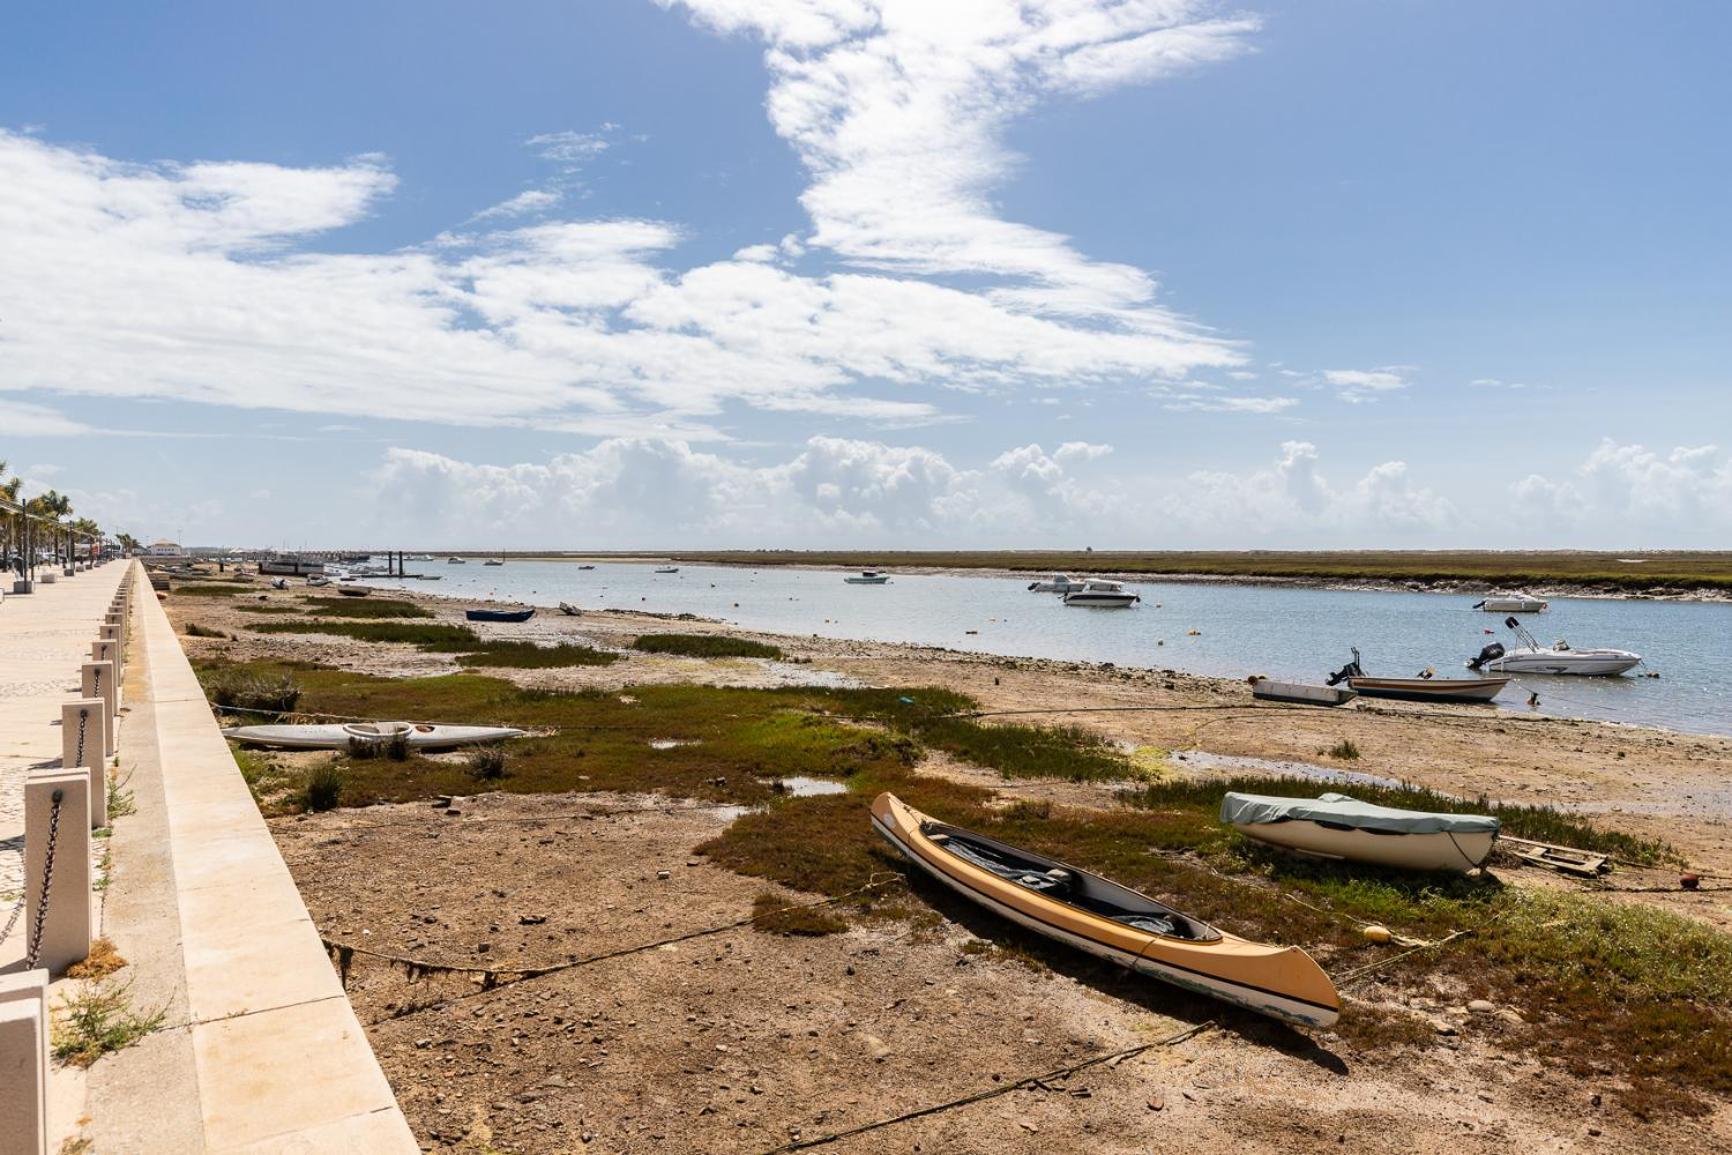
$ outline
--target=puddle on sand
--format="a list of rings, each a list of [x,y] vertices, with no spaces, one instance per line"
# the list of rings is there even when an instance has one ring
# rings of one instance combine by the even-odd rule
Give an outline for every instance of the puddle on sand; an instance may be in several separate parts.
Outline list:
[[[838,689],[861,688],[866,684],[859,679],[845,673],[776,661],[768,661],[764,667],[775,676],[780,684],[800,687]]]
[[[1401,781],[1360,772],[1342,770],[1310,763],[1218,754],[1200,750],[1175,752],[1172,760],[1188,768],[1224,774],[1246,773],[1280,775],[1339,785],[1368,785],[1388,787],[1401,787]]]
[[[772,788],[795,797],[806,797],[847,793],[846,784],[838,781],[799,776],[791,776],[772,782]]]

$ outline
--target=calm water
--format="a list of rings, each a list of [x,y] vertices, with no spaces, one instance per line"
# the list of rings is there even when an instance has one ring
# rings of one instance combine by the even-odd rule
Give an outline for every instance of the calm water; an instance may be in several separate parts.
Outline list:
[[[888,586],[849,586],[836,571],[686,566],[676,575],[656,575],[651,564],[600,563],[587,572],[565,562],[449,565],[442,559],[409,567],[443,576],[439,582],[407,582],[405,587],[452,598],[513,600],[552,608],[562,599],[583,607],[693,613],[764,631],[934,645],[1004,655],[1107,662],[1237,678],[1253,673],[1314,682],[1346,663],[1355,644],[1370,675],[1410,676],[1431,665],[1443,677],[1464,675],[1463,662],[1494,638],[1510,644],[1500,615],[1469,610],[1477,596],[1343,591],[1248,585],[1126,583],[1144,597],[1141,606],[1121,611],[1068,608],[1054,595],[1027,592],[1028,577],[896,575]],[[1562,636],[1579,646],[1608,646],[1640,652],[1660,679],[1524,677],[1506,688],[1504,705],[1524,710],[1528,690],[1538,691],[1544,712],[1718,733],[1732,732],[1732,604],[1553,598],[1550,612],[1524,619],[1543,644]]]

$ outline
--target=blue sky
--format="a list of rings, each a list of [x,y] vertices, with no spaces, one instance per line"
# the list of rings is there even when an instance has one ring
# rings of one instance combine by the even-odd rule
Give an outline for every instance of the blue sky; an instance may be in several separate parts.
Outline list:
[[[0,452],[34,489],[53,484],[117,528],[202,542],[582,545],[1717,546],[1732,528],[1732,229],[1723,206],[1732,165],[1732,80],[1715,54],[1732,32],[1723,4],[1349,2],[1216,5],[1186,0],[916,4],[884,0],[568,0],[564,2],[15,7],[0,52]]]

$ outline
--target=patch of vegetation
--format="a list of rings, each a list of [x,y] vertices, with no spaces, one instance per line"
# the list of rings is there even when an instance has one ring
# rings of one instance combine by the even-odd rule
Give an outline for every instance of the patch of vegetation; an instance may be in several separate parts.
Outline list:
[[[735,657],[781,659],[786,655],[779,647],[747,639],[722,635],[666,633],[638,636],[631,647],[641,652],[707,658]]]
[[[393,621],[336,621],[318,620],[290,621],[285,620],[261,623],[247,627],[251,632],[269,634],[292,633],[344,636],[367,642],[411,644],[432,652],[454,652],[479,651],[485,648],[482,639],[470,628],[441,624],[406,623]]]
[[[757,895],[753,904],[753,928],[759,931],[790,936],[817,937],[841,932],[849,927],[848,921],[826,907],[809,905],[797,906],[773,892],[766,891]]]
[[[1341,760],[1357,760],[1362,756],[1359,747],[1349,738],[1344,737],[1331,746],[1320,752],[1323,756],[1335,758]]]
[[[202,597],[225,597],[236,594],[256,592],[256,587],[247,584],[215,582],[197,582],[173,585],[172,595]]]
[[[469,769],[472,776],[480,781],[496,781],[506,777],[508,757],[503,744],[481,746],[471,752],[468,759]]]
[[[66,994],[58,1007],[53,1032],[53,1052],[56,1059],[78,1067],[89,1067],[104,1055],[126,1048],[161,1027],[166,1017],[166,1007],[150,1014],[141,1013],[133,1009],[129,983],[117,984],[110,978],[85,987],[75,994]]]
[[[286,771],[266,752],[237,746],[231,748],[232,755],[255,802],[263,812],[273,811],[283,795],[297,783],[298,776]]]
[[[289,604],[266,602],[256,602],[254,603],[244,603],[231,607],[237,611],[255,614],[270,615],[289,614],[301,612],[299,607]]]
[[[263,674],[239,666],[225,666],[202,671],[200,676],[207,698],[218,707],[282,714],[294,711],[301,694],[301,686],[287,674]]]
[[[318,812],[334,809],[341,803],[346,783],[346,776],[342,766],[333,761],[314,765],[307,770],[304,777],[300,801],[307,811]]]
[[[526,669],[609,665],[619,660],[619,654],[579,644],[563,644],[544,646],[525,641],[496,641],[484,643],[478,651],[461,655],[457,661],[466,667],[498,667]]]
[[[189,621],[184,628],[184,632],[187,636],[228,640],[231,636],[224,632]]]
[[[121,778],[117,770],[111,768],[108,773],[109,783],[106,800],[106,815],[110,828],[116,819],[136,814],[136,802],[134,792],[126,787],[131,775]]]
[[[355,619],[426,619],[435,617],[433,613],[410,601],[399,599],[357,598],[343,596],[329,597],[316,596],[305,599],[304,605],[307,613],[321,616]]]
[[[112,941],[103,936],[93,940],[86,958],[68,967],[65,973],[68,978],[87,980],[102,980],[128,965],[127,960],[119,954]]]

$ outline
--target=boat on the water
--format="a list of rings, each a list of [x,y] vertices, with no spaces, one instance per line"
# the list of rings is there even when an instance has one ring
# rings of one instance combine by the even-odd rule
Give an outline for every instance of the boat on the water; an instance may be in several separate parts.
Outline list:
[[[1327,974],[1301,949],[1256,943],[1224,932],[1145,895],[1084,870],[936,820],[906,805],[893,794],[883,793],[872,804],[873,829],[926,874],[963,897],[1040,934],[1176,986],[1293,1023],[1327,1028],[1338,1020],[1342,1002]]]
[[[1224,796],[1219,819],[1252,839],[1312,855],[1407,869],[1466,872],[1484,866],[1500,829],[1497,817],[1416,811],[1372,805],[1338,793],[1326,793],[1315,799],[1228,793]]]
[[[676,566],[664,566],[656,568],[653,572],[656,574],[677,574],[680,568]]]
[[[581,564],[576,568],[581,571],[591,571],[597,568],[592,564]]]
[[[848,584],[865,585],[880,585],[889,584],[890,576],[886,573],[874,570],[864,570],[857,575],[848,575],[843,578],[844,582]]]
[[[1348,688],[1365,697],[1449,703],[1490,703],[1511,680],[1507,675],[1468,679],[1437,678],[1426,675],[1410,678],[1373,677],[1365,675],[1360,665],[1360,653],[1354,646],[1351,661],[1340,670],[1328,676],[1327,683],[1333,687],[1345,681]]]
[[[1084,583],[1083,579],[1074,578],[1066,574],[1059,573],[1030,583],[1027,588],[1031,592],[1057,593],[1062,594],[1081,589]]]
[[[1523,613],[1534,613],[1545,612],[1550,604],[1545,599],[1520,591],[1493,591],[1471,608],[1488,612]]]
[[[489,559],[484,562],[484,566],[502,566],[506,563],[501,559],[494,558],[496,559]]]
[[[1100,608],[1127,608],[1140,601],[1140,596],[1125,589],[1121,582],[1100,579],[1088,579],[1077,588],[1063,594],[1064,605]]]
[[[404,722],[375,722],[367,723],[292,725],[258,725],[224,728],[223,736],[242,742],[288,749],[348,749],[354,744],[384,744],[401,739],[415,749],[433,749],[498,742],[524,735],[525,731],[509,727],[420,724]]]
[[[465,618],[470,621],[501,622],[517,623],[526,621],[533,617],[536,611],[532,607],[518,610],[490,609],[470,609],[465,611]]]
[[[1265,677],[1260,677],[1249,682],[1254,698],[1271,701],[1326,706],[1339,706],[1354,699],[1358,695],[1351,689],[1278,681]]]
[[[1641,655],[1625,650],[1606,648],[1577,649],[1561,638],[1550,647],[1543,647],[1513,616],[1504,622],[1521,639],[1522,645],[1507,649],[1500,643],[1495,642],[1483,648],[1481,653],[1467,663],[1470,670],[1509,674],[1599,676],[1613,676],[1623,674],[1642,662]]]
[[[447,559],[447,564],[466,564],[466,559],[456,556],[452,556]]]

